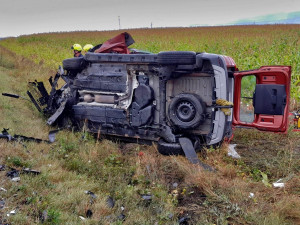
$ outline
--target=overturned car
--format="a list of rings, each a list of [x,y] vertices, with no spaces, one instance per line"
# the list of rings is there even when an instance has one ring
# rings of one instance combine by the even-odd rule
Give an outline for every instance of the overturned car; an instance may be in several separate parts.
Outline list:
[[[205,53],[198,53],[190,51],[168,51],[155,54],[128,48],[134,41],[128,33],[124,33],[94,48],[83,57],[64,59],[62,67],[54,78],[49,79],[52,88],[49,94],[41,82],[31,82],[27,93],[39,111],[50,116],[47,123],[51,125],[57,124],[62,127],[70,124],[79,128],[85,127],[87,131],[127,141],[150,142],[157,142],[159,152],[163,154],[179,154],[183,153],[187,155],[203,146],[215,145],[232,136],[232,126],[253,127],[265,131],[286,132],[287,128],[291,67],[287,66],[265,66],[256,70],[246,71],[238,71],[233,59],[227,56]],[[247,85],[247,79],[243,79],[251,75],[255,80],[250,97],[243,97],[243,83]],[[252,104],[245,104],[252,109],[252,119],[243,119],[243,99],[250,100]],[[65,83],[61,88],[56,89],[59,79],[63,79]]]

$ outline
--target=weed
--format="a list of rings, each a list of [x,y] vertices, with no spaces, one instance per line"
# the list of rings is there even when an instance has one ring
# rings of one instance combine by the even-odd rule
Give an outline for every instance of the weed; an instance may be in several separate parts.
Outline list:
[[[48,211],[47,218],[47,223],[53,225],[57,225],[61,224],[60,218],[61,214],[57,209],[50,208]]]
[[[24,161],[22,158],[15,156],[11,157],[8,157],[6,161],[7,164],[12,166],[13,168],[13,166],[20,167],[31,167],[29,162]]]

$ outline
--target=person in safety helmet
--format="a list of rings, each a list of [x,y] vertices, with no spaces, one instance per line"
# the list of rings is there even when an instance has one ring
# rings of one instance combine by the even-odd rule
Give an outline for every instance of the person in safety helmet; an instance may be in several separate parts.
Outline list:
[[[70,48],[74,50],[74,57],[83,57],[82,53],[81,55],[82,47],[80,44],[75,44]]]
[[[86,53],[90,51],[94,46],[91,44],[86,44],[83,48],[83,49]]]

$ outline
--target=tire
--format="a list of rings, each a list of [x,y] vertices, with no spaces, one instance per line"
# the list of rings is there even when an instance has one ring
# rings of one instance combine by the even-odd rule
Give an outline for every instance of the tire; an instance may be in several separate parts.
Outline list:
[[[71,58],[63,60],[63,68],[66,70],[80,70],[84,68],[85,61],[83,57],[73,57],[75,58]]]
[[[203,104],[198,96],[193,94],[187,94],[183,93],[174,97],[171,102],[169,106],[169,118],[172,124],[176,126],[181,129],[192,129],[198,126],[203,121],[204,117],[205,108]]]
[[[157,144],[158,148],[158,152],[163,155],[183,155],[184,153],[182,149],[180,144],[178,143],[170,143],[166,142],[162,139],[160,139]]]
[[[162,52],[158,53],[158,63],[163,65],[167,64],[168,65],[175,64],[186,65],[195,64],[196,62],[196,53],[191,51],[165,51],[167,52]]]

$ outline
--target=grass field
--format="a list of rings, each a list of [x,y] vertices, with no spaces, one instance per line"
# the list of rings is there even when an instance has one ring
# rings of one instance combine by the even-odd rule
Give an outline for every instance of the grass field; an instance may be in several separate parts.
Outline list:
[[[179,224],[180,219],[187,218],[189,224],[300,224],[300,145],[299,134],[289,130],[287,135],[270,134],[248,129],[236,129],[233,143],[237,143],[237,150],[242,157],[239,161],[228,157],[226,143],[216,149],[206,149],[204,153],[199,155],[203,161],[217,169],[216,173],[205,172],[196,166],[190,165],[184,157],[168,157],[157,154],[156,146],[118,143],[107,140],[96,140],[90,135],[83,132],[62,131],[58,133],[57,140],[54,144],[16,143],[0,140],[0,165],[6,165],[6,171],[0,171],[0,186],[7,191],[0,190],[0,201],[5,201],[4,208],[0,207],[0,223],[22,224]],[[278,25],[274,26],[245,26],[231,27],[129,30],[136,42],[133,47],[154,52],[169,50],[189,50],[229,55],[233,57],[241,70],[276,64],[291,65],[293,70],[292,92],[294,98],[298,100],[300,73],[299,36],[300,25]],[[9,39],[0,41],[0,92],[16,93],[25,96],[27,82],[36,79],[46,81],[64,58],[72,57],[70,46],[74,43],[87,43],[98,44],[121,32],[112,32],[85,32],[41,34]],[[21,134],[47,139],[47,133],[51,128],[45,125],[45,119],[28,101],[0,97],[1,127],[9,128],[12,134]],[[21,169],[25,167],[41,171],[41,175],[20,174],[20,182],[13,182],[4,175],[12,168]],[[280,178],[284,178],[285,188],[275,189],[270,185]],[[114,200],[115,206],[110,208],[107,203],[109,196]],[[92,191],[96,196],[95,200],[84,191]],[[12,210],[16,210],[16,215],[6,216]],[[87,218],[88,209],[93,213],[91,218]],[[144,195],[151,196],[151,200],[143,200]],[[121,219],[123,213],[125,220]],[[79,216],[85,217],[83,221]]]
[[[228,55],[234,59],[240,70],[245,70],[254,69],[264,65],[289,65],[293,67],[292,76],[292,96],[299,100],[300,86],[300,25],[266,25],[264,26],[243,26],[221,27],[185,28],[149,29],[138,29],[129,31],[134,38],[136,42],[132,47],[156,53],[160,51],[174,50],[204,52]],[[83,47],[87,42],[96,45],[103,42],[120,33],[125,31],[95,32],[80,32],[64,33],[40,34],[29,36],[22,36],[18,38],[7,39],[0,42],[0,45],[4,46],[19,55],[32,59],[35,63],[44,65],[51,69],[56,68],[60,65],[63,59],[72,57],[72,53],[70,47],[75,43],[80,43]]]

